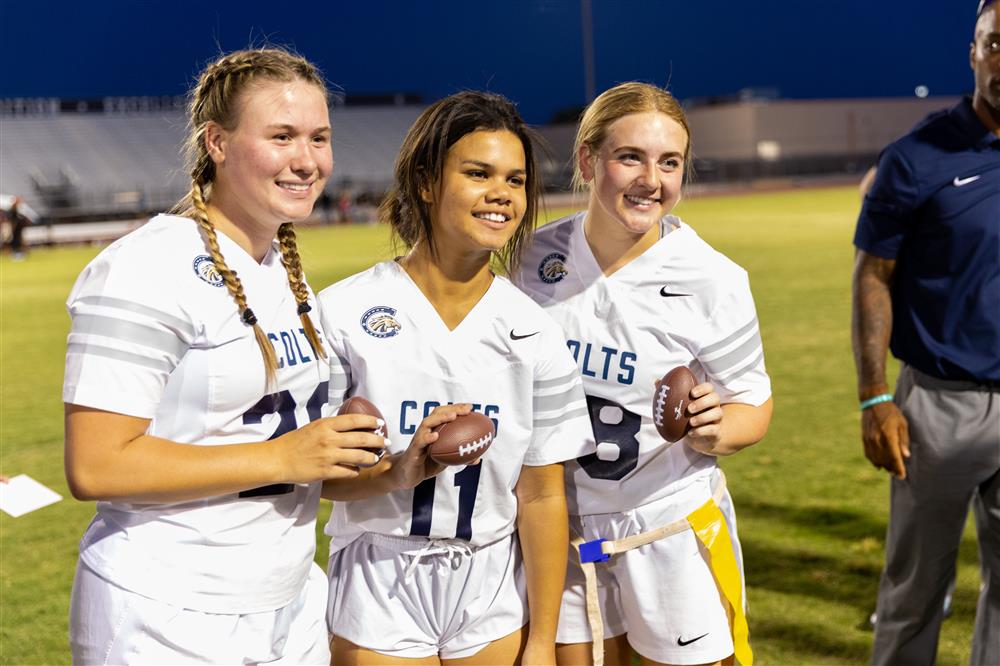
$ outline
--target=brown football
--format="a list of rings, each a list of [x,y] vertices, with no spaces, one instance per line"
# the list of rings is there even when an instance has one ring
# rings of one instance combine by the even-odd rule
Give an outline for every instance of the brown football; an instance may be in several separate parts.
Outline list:
[[[428,453],[433,460],[444,465],[466,465],[476,461],[491,445],[495,436],[495,428],[491,419],[479,413],[473,412],[466,415],[460,415],[453,421],[445,423],[433,430],[439,434],[438,439],[428,446]]]
[[[687,408],[690,401],[690,392],[698,383],[692,372],[686,366],[679,366],[668,372],[662,379],[654,394],[652,411],[655,428],[666,441],[673,443],[683,438],[689,429],[689,416],[687,412]]]
[[[368,400],[359,396],[354,396],[347,399],[341,406],[338,411],[337,415],[354,414],[364,414],[374,416],[382,420],[384,424],[385,419],[379,410]],[[383,425],[374,430],[364,429],[364,431],[371,432],[382,437],[386,437],[386,427]],[[380,461],[387,449],[365,449],[377,455],[378,459],[375,464]],[[368,465],[361,465],[361,467],[371,467]]]

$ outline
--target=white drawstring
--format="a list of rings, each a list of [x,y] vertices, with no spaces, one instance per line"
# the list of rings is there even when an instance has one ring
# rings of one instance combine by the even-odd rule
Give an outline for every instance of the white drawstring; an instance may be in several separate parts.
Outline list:
[[[404,581],[409,582],[415,569],[424,557],[441,554],[449,555],[452,568],[457,568],[463,557],[470,557],[474,552],[468,542],[459,540],[437,539],[429,539],[425,545],[417,551],[401,553],[411,558],[410,562],[404,572]]]

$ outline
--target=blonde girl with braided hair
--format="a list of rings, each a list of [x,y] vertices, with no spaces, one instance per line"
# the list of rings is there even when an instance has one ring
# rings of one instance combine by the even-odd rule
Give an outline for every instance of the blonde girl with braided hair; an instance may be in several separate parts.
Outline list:
[[[188,149],[192,186],[174,215],[161,215],[104,250],[81,274],[67,302],[71,318],[63,398],[66,405],[65,471],[73,495],[82,500],[98,500],[97,513],[83,538],[71,603],[70,638],[74,663],[329,663],[329,650],[324,620],[327,584],[314,562],[314,522],[323,480],[356,478],[359,467],[374,465],[385,439],[370,433],[381,424],[372,416],[326,417],[331,375],[312,295],[301,270],[293,224],[308,217],[333,167],[325,81],[309,62],[284,50],[268,48],[226,54],[205,68],[191,94]]]

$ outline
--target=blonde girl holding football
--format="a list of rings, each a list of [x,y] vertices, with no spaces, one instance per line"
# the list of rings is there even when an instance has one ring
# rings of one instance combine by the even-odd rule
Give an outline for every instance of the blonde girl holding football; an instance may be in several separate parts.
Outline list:
[[[357,415],[321,419],[328,398],[329,368],[311,293],[299,262],[293,223],[307,218],[331,171],[330,124],[324,80],[312,64],[281,49],[257,49],[226,54],[205,68],[191,94],[188,147],[192,185],[176,215],[161,215],[104,250],[83,270],[67,302],[72,319],[63,396],[66,407],[65,472],[74,497],[98,501],[97,514],[82,539],[71,604],[70,637],[74,663],[329,663],[324,617],[326,579],[313,563],[315,517],[322,480],[356,477],[359,466],[374,463],[376,455],[360,447],[383,448],[383,438],[354,429],[378,427],[375,417]]]
[[[576,139],[576,183],[589,193],[588,208],[542,228],[525,256],[517,283],[561,325],[583,379],[598,450],[567,465],[572,527],[582,549],[572,548],[558,634],[560,664],[578,664],[605,657],[608,664],[630,664],[633,648],[645,664],[715,664],[734,658],[745,666],[751,660],[743,611],[742,565],[733,508],[715,459],[737,452],[763,438],[771,417],[770,383],[766,373],[754,304],[745,271],[709,246],[671,211],[678,202],[691,159],[690,137],[684,113],[670,93],[651,85],[626,82],[603,93],[584,111]],[[653,423],[652,406],[656,380],[676,366],[687,366],[699,381],[689,396],[690,432],[675,445],[662,440]],[[588,621],[588,609],[601,611],[596,620]],[[595,596],[587,603],[588,577]]]
[[[515,266],[533,227],[539,189],[530,133],[512,103],[496,95],[466,91],[436,102],[423,113],[406,135],[395,169],[395,182],[380,211],[408,252],[330,287],[319,294],[332,352],[331,386],[340,391],[331,404],[355,394],[371,400],[387,418],[391,454],[367,483],[328,481],[326,495],[336,500],[327,532],[331,537],[329,623],[335,664],[552,664],[555,660],[555,632],[568,546],[563,463],[593,449],[580,380],[557,325],[533,302],[492,269],[498,265]],[[426,458],[429,426],[471,408],[494,420],[497,438],[476,464],[442,468]]]

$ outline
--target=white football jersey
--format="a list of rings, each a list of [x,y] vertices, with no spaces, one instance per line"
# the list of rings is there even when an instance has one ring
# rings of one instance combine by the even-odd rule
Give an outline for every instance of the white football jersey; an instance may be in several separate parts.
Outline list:
[[[206,251],[195,223],[187,218],[161,215],[102,251],[81,273],[66,304],[72,317],[63,394],[64,402],[152,420],[147,434],[179,442],[206,446],[266,441],[319,417],[328,397],[329,363],[318,358],[304,334],[276,244],[260,265],[222,232],[218,234],[222,255],[243,283],[249,304],[275,348],[280,363],[275,387],[266,389],[263,359],[251,328],[241,323],[238,310]],[[288,484],[172,504],[98,502],[96,516],[80,543],[81,559],[104,578],[131,591],[189,609],[223,613],[246,613],[279,608],[293,600],[306,580],[315,548],[314,520],[321,484]]]
[[[334,352],[331,374],[331,407],[352,395],[365,397],[378,407],[387,421],[391,454],[405,450],[422,419],[440,404],[467,402],[494,421],[497,437],[476,466],[451,466],[412,489],[356,501],[337,501],[325,532],[332,537],[331,552],[339,551],[365,531],[390,535],[464,539],[475,546],[491,543],[514,531],[517,506],[514,490],[522,465],[537,466],[567,461],[594,449],[582,386],[571,355],[567,352],[560,329],[540,308],[506,280],[496,276],[487,292],[456,328],[449,331],[430,302],[397,263],[389,261],[333,285],[319,294],[328,341]]]
[[[597,454],[582,457],[566,469],[572,470],[571,513],[583,515],[627,511],[675,492],[701,474],[710,473],[717,461],[679,442],[671,446],[658,435],[651,416],[655,381],[679,364],[689,367],[700,382],[711,381],[725,403],[737,402],[760,405],[770,397],[770,381],[766,373],[756,313],[746,272],[700,239],[693,229],[671,215],[661,220],[661,239],[650,249],[610,276],[604,276],[588,245],[583,229],[584,211],[541,227],[522,263],[516,282],[561,325],[582,377],[597,445]]]

